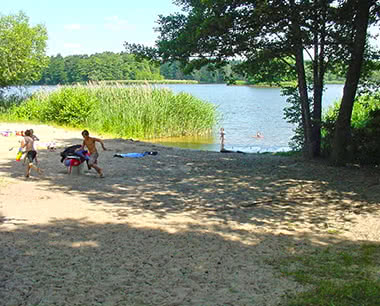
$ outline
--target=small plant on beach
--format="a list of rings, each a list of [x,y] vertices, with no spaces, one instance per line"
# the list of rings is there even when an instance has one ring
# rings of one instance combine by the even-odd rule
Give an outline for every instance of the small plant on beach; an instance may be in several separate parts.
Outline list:
[[[52,92],[38,92],[21,104],[15,105],[7,111],[6,116],[8,120],[35,121],[45,123],[51,123],[79,128],[85,127],[99,133],[105,133],[121,137],[147,138],[192,135],[202,135],[210,133],[217,122],[218,118],[215,106],[210,103],[205,102],[185,93],[175,94],[169,89],[158,89],[148,86],[102,86],[92,85],[90,86],[64,86]]]

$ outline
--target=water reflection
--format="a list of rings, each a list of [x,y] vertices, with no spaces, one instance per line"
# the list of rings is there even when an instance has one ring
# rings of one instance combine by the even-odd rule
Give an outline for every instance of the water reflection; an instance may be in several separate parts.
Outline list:
[[[182,84],[166,85],[155,85],[156,87],[172,89],[175,93],[184,92],[189,93],[203,100],[213,103],[221,114],[222,118],[219,126],[215,127],[214,133],[212,137],[205,140],[201,138],[190,138],[186,137],[176,138],[171,141],[167,139],[163,140],[157,139],[156,142],[165,145],[204,150],[219,151],[220,145],[219,128],[223,126],[225,133],[225,148],[229,150],[248,152],[278,152],[290,150],[289,143],[294,134],[294,130],[295,126],[287,122],[284,118],[284,108],[290,105],[286,101],[286,97],[282,96],[280,88],[261,88],[245,86],[227,86],[223,84],[209,84],[187,85]],[[330,105],[335,101],[341,98],[343,85],[327,85],[323,100],[323,107]],[[265,137],[259,138],[254,137],[259,132]]]
[[[204,150],[217,151],[221,148],[216,146],[217,141],[218,143],[217,135],[213,134],[206,136],[188,136],[174,137],[158,138],[154,138],[144,139],[144,141],[152,142],[161,144],[166,146],[182,148],[189,149]]]

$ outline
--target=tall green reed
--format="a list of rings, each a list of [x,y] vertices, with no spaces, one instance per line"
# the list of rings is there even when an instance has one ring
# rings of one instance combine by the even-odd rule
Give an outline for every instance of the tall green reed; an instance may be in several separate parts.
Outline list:
[[[123,137],[148,138],[165,137],[187,135],[200,135],[210,133],[218,120],[217,108],[210,103],[198,99],[186,93],[174,94],[171,90],[154,88],[149,86],[105,86],[99,85],[79,86],[63,86],[52,92],[38,92],[21,104],[13,106],[6,115],[9,120],[29,120],[81,128],[85,127],[97,132],[101,132]]]

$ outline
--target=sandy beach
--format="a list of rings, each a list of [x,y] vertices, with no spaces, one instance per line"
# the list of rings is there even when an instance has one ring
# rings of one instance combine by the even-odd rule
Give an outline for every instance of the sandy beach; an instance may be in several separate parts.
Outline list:
[[[103,151],[99,145],[99,166],[104,169],[105,178],[100,178],[94,170],[68,175],[66,167],[60,162],[60,153],[68,145],[82,144],[81,131],[67,130],[44,125],[0,123],[0,131],[19,131],[31,128],[40,139],[38,158],[43,174],[32,173],[30,178],[24,178],[25,166],[15,160],[21,136],[0,134],[0,306],[29,305],[49,306],[54,305],[232,305],[281,305],[287,294],[305,290],[302,286],[291,279],[282,276],[269,262],[280,257],[290,250],[337,244],[351,245],[369,241],[380,242],[380,168],[363,168],[355,166],[335,168],[322,161],[306,161],[300,158],[268,155],[211,152],[172,148],[135,140],[112,139],[100,136],[109,150]],[[147,151],[157,151],[157,155],[148,155],[141,158],[118,158],[113,156],[118,153],[141,153]],[[56,143],[56,151],[46,150],[45,143]]]

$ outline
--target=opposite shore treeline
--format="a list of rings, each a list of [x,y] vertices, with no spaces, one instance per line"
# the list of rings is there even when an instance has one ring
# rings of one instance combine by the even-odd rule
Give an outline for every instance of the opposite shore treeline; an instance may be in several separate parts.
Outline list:
[[[34,82],[33,85],[47,85],[87,83],[93,81],[104,81],[147,80],[152,81],[175,80],[184,80],[211,83],[221,83],[225,81],[225,75],[232,73],[231,65],[215,71],[211,71],[206,67],[189,74],[185,74],[180,67],[178,63],[159,65],[147,60],[137,60],[134,54],[122,53],[104,52],[91,55],[72,55],[64,57],[60,55],[50,57],[49,64],[43,71],[40,79]]]
[[[59,55],[49,57],[49,64],[43,71],[41,77],[32,85],[49,85],[86,83],[90,81],[127,81],[146,80],[160,82],[164,82],[164,80],[185,80],[189,82],[210,83],[229,83],[239,80],[250,83],[252,81],[233,71],[233,69],[237,62],[232,61],[222,68],[214,69],[210,69],[212,66],[206,66],[189,74],[185,73],[178,62],[170,63],[166,63],[161,65],[145,59],[138,60],[135,55],[123,52],[119,53],[106,52],[89,55],[72,55],[64,57]],[[326,82],[337,82],[342,81],[334,75],[327,75]]]

